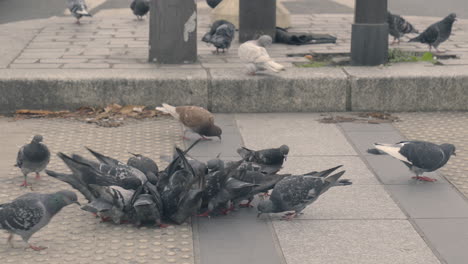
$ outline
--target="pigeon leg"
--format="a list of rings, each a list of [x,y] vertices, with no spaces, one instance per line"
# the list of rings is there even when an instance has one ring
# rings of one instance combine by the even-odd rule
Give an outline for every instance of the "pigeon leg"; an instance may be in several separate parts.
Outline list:
[[[11,234],[10,232],[8,239],[7,238],[7,243],[12,247],[10,248],[14,248],[13,241],[12,242],[13,236],[12,232]]]
[[[195,216],[202,217],[207,217],[211,216],[209,214],[212,212],[209,210],[208,209],[205,213],[199,214]]]
[[[46,249],[47,249],[47,247],[35,246],[31,244],[27,244],[30,246],[28,247],[36,251],[40,251]]]
[[[160,223],[160,224],[157,225],[161,228],[166,228],[170,226],[170,225]]]
[[[211,140],[213,140],[204,136],[201,136],[201,139],[204,140],[209,140],[207,141]]]
[[[76,23],[76,24],[80,25],[81,24],[79,18],[77,18]]]
[[[25,175],[23,183],[19,186],[22,187],[26,187],[24,188],[31,186],[31,185],[27,183],[27,178]]]
[[[389,45],[394,45],[400,42],[398,41],[397,43],[397,39],[395,36],[391,44]]]
[[[268,191],[266,192],[262,193],[264,194],[259,194],[259,196],[265,197],[269,197],[270,195]]]
[[[294,212],[290,213],[288,213],[283,216],[283,219],[289,221],[293,219],[297,214]]]
[[[39,172],[36,172],[36,179],[39,180],[41,179]]]
[[[425,181],[430,182],[434,182],[438,180],[436,179],[425,176],[413,176],[415,177],[411,177],[417,180]]]
[[[111,217],[102,217],[101,215],[101,223],[106,222],[110,222],[111,221]]]
[[[240,207],[252,208],[255,206],[251,205],[252,199],[253,198],[249,198],[247,203],[243,204],[239,204]]]

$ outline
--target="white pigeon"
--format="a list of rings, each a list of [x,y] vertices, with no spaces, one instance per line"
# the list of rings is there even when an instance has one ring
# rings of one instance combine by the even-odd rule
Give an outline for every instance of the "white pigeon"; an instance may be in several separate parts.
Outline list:
[[[258,71],[269,70],[275,72],[279,72],[286,69],[284,66],[280,64],[275,62],[269,55],[265,47],[272,44],[272,39],[269,35],[264,35],[259,38],[255,40],[248,41],[239,46],[238,50],[238,54],[241,60],[247,63],[248,74],[253,75]]]
[[[68,7],[73,16],[77,19],[76,23],[79,24],[80,24],[80,18],[84,16],[89,16],[89,17],[93,16],[87,11],[87,6],[84,0],[68,0]]]

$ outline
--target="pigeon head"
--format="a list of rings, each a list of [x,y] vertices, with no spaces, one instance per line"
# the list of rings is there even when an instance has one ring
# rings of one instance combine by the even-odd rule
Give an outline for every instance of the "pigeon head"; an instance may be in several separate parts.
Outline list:
[[[275,212],[274,207],[274,205],[272,201],[270,200],[264,200],[259,203],[257,207],[258,212],[257,217],[260,217],[262,214],[267,213],[271,213]]]
[[[62,190],[53,194],[52,198],[49,202],[48,207],[49,210],[56,211],[58,212],[62,207],[72,204],[74,204],[81,205],[78,201],[78,197],[77,197],[76,193],[68,190]]]
[[[453,24],[454,22],[455,20],[456,22],[456,14],[454,13],[449,14],[447,17],[446,16],[443,20],[444,23],[449,24]]]
[[[43,141],[43,137],[40,135],[35,135],[32,140],[32,142],[37,143],[39,143]]]
[[[264,47],[271,45],[273,41],[272,42],[272,38],[268,35],[263,35],[259,37],[257,41],[258,45]]]
[[[289,152],[289,147],[286,145],[281,145],[279,149],[281,153],[285,156],[287,156]]]
[[[440,145],[440,146],[446,155],[447,154],[448,156],[452,155],[456,156],[456,152],[455,154],[456,149],[454,145],[452,144],[446,144],[448,143],[444,144]]]
[[[202,41],[208,43],[208,46],[211,42],[212,34],[209,32],[207,33],[202,37]]]
[[[215,171],[213,170],[218,171],[222,169],[224,169],[224,162],[222,160],[218,159],[212,159],[207,162],[207,168],[210,170]]]
[[[209,127],[209,128],[206,132],[205,136],[211,137],[215,136],[219,138],[221,140],[222,129],[219,127],[215,125],[213,125]]]

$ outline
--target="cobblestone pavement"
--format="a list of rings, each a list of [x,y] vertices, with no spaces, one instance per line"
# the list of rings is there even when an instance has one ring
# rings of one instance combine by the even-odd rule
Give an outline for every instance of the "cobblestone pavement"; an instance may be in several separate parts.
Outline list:
[[[129,224],[117,225],[101,222],[90,214],[73,205],[65,208],[52,219],[51,223],[33,236],[30,241],[34,244],[48,247],[48,249],[40,252],[35,252],[29,249],[24,250],[25,245],[17,235],[14,240],[15,250],[6,245],[7,232],[0,232],[0,255],[1,263],[115,263],[194,263],[191,225],[187,224],[162,229],[150,227],[137,228]],[[2,149],[0,167],[0,203],[8,202],[20,195],[31,191],[19,187],[22,181],[22,173],[13,166],[19,146],[29,141],[34,134],[42,134],[47,145],[53,154],[48,169],[66,172],[65,164],[54,154],[60,151],[67,153],[78,153],[91,157],[83,147],[86,146],[126,162],[129,156],[128,151],[141,153],[155,159],[161,168],[167,164],[158,162],[161,154],[171,154],[175,142],[180,146],[180,126],[171,119],[161,118],[154,121],[132,122],[118,128],[104,128],[75,121],[46,119],[9,122],[3,117],[0,121],[0,141],[7,145]],[[43,174],[42,179],[37,182],[32,175],[29,178],[36,192],[52,192],[62,189],[72,189],[68,185]],[[84,197],[79,195],[80,202],[86,203]]]
[[[465,112],[444,112],[442,113],[399,113],[398,116],[403,121],[394,124],[407,138],[415,140],[425,140],[437,143],[451,143],[455,145],[457,150],[457,155],[451,158],[447,164],[439,171],[468,198],[468,138],[467,134],[468,128],[468,114]]]
[[[55,69],[62,68],[69,69],[83,68],[90,69],[175,67],[173,66],[158,66],[147,63],[148,45],[148,19],[137,22],[128,9],[113,9],[99,12],[92,18],[82,20],[82,25],[75,25],[73,17],[62,17],[51,19],[47,25],[39,30],[37,34],[14,60],[9,64],[7,68],[46,68]],[[291,15],[292,27],[290,31],[302,32],[325,33],[332,34],[338,38],[337,44],[325,44],[296,46],[276,44],[268,48],[270,55],[287,67],[293,67],[292,62],[307,61],[302,56],[296,57],[287,57],[286,54],[298,54],[314,52],[350,52],[351,27],[353,14],[323,14]],[[190,68],[239,68],[244,67],[237,55],[238,43],[235,39],[228,53],[216,55],[212,54],[213,48],[200,41],[203,35],[207,30],[211,22],[207,8],[200,7],[201,11],[198,18],[198,42],[199,63],[195,64],[179,66]],[[452,37],[445,43],[441,45],[441,49],[460,55],[461,60],[450,60],[445,64],[468,64],[468,20],[459,19],[455,24]],[[414,24],[418,29],[422,30],[432,23],[440,19],[432,17],[409,17],[405,17]],[[414,43],[405,43],[409,37],[404,37],[399,47],[406,50],[428,51],[426,45]]]

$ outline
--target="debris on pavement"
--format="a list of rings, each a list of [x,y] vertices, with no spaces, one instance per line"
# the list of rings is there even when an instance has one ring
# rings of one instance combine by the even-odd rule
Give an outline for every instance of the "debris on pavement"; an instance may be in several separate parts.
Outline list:
[[[138,120],[157,117],[161,115],[160,112],[152,108],[140,105],[127,105],[123,106],[114,103],[102,108],[103,107],[95,107],[83,106],[74,111],[63,110],[63,111],[36,110],[26,109],[20,109],[15,111],[14,118],[16,120],[35,118],[67,118],[95,124],[104,127],[117,127],[122,125],[126,119],[136,119]]]
[[[401,121],[398,117],[393,115],[389,113],[381,112],[365,112],[363,113],[356,113],[352,116],[336,115],[332,115],[326,116],[320,119],[319,122],[324,123],[341,123],[345,122],[366,123],[372,124],[389,123]]]

